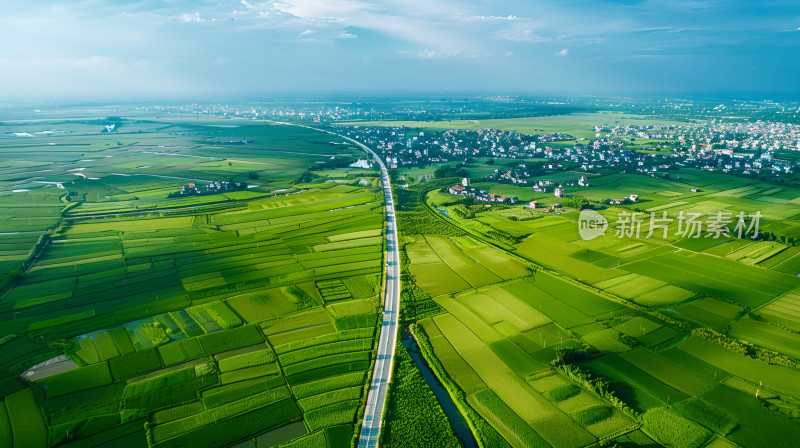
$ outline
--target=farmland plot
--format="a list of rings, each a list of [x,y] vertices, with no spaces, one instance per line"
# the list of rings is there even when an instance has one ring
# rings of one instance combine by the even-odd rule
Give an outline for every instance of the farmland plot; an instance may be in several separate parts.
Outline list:
[[[724,385],[745,384],[739,388],[753,396],[758,389],[762,400],[777,415],[797,415],[793,402],[799,398],[794,368],[775,365],[792,361],[763,362],[716,344],[687,333],[694,327],[715,329],[722,334],[795,356],[797,321],[794,310],[799,271],[795,249],[773,241],[676,237],[677,226],[673,223],[666,238],[618,238],[611,232],[589,241],[579,238],[576,212],[567,210],[557,214],[521,212],[512,206],[475,208],[473,215],[455,212],[464,204],[443,206],[449,213],[448,220],[470,236],[444,230],[438,235],[404,235],[411,273],[419,287],[439,305],[420,325],[429,339],[430,349],[449,379],[464,393],[461,404],[474,410],[512,446],[546,444],[565,447],[584,436],[609,437],[621,445],[719,446],[736,437],[758,447],[749,426],[739,423],[743,418],[710,397]],[[675,181],[622,174],[594,176],[592,189],[573,187],[571,193],[596,201],[630,190],[640,192],[652,211],[666,211],[671,218],[684,211],[703,213],[737,208],[769,210],[764,230],[789,235],[796,231],[795,212],[782,205],[796,198],[796,189],[777,188],[761,182],[680,169],[686,180],[704,189],[690,194],[685,185]],[[515,401],[524,395],[539,409],[540,403],[508,375],[522,379],[561,413],[538,416],[573,431],[562,415],[583,430],[574,432],[573,442],[562,440],[535,424]],[[549,368],[555,358],[583,368],[591,384],[604,384],[622,403],[641,414],[642,428],[623,411],[575,383]],[[507,275],[477,255],[480,248],[491,253],[512,249],[514,255],[542,267],[533,275]],[[524,187],[489,182],[478,185],[490,191],[548,202],[544,196],[535,197]],[[477,263],[503,279],[480,286],[481,275],[472,269]],[[458,200],[434,189],[426,197],[435,204]],[[602,208],[598,211],[610,221],[628,207]],[[457,249],[474,263],[459,264]],[[764,421],[765,427],[780,428],[778,421]],[[567,173],[556,173],[552,178],[568,180]],[[476,433],[491,438],[491,431],[478,429]],[[491,248],[478,241],[493,241],[497,246]],[[737,435],[737,424],[748,427]]]
[[[626,270],[660,279],[687,288],[735,301],[743,305],[756,306],[765,302],[774,296],[788,291],[800,285],[800,278],[793,277],[747,266],[730,261],[704,255],[686,256],[672,254],[658,256],[648,260],[635,262],[625,266]],[[747,285],[742,285],[736,279],[749,278]]]
[[[796,331],[800,331],[800,295],[795,293],[790,293],[758,310],[758,314],[768,321],[774,322],[783,325],[792,330]]]
[[[56,224],[38,261],[0,303],[0,337],[3,345],[0,370],[0,445],[13,436],[14,447],[77,446],[227,446],[244,441],[249,444],[279,443],[322,432],[333,447],[349,441],[356,430],[375,341],[382,267],[383,231],[382,198],[376,184],[327,183],[322,169],[304,183],[292,183],[319,160],[350,159],[363,152],[331,136],[302,128],[242,121],[234,127],[205,126],[209,118],[192,118],[191,124],[142,126],[135,143],[107,145],[100,131],[62,138],[94,141],[79,153],[62,150],[56,162],[41,162],[65,188],[47,187],[9,199],[0,197],[0,206],[10,218],[3,226],[27,223],[15,230],[43,230]],[[189,182],[202,184],[209,179],[243,181],[257,177],[259,183],[246,191],[179,197],[169,197]],[[40,234],[0,240],[0,271],[27,256]],[[65,352],[80,366],[64,372],[39,366],[38,379],[26,384],[16,378],[25,369]],[[76,181],[65,168],[77,165],[93,178]],[[232,139],[252,141],[245,147],[225,144]],[[82,154],[91,148],[102,155],[90,160]],[[40,201],[37,209],[25,207],[23,201]],[[104,151],[114,148],[114,157],[104,157]],[[221,148],[207,147],[210,140]]]

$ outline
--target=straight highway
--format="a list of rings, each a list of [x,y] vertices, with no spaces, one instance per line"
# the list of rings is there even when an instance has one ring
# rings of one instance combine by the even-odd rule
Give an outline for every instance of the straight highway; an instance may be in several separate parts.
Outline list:
[[[385,165],[375,153],[363,145],[358,144],[374,156],[380,167],[386,207],[386,234],[387,242],[386,275],[383,318],[375,363],[367,400],[359,442],[359,448],[377,447],[381,429],[387,391],[390,384],[398,329],[397,325],[399,314],[400,288],[400,274],[398,245],[393,198],[387,170]]]
[[[400,269],[397,230],[393,197],[387,169],[384,163],[378,155],[365,145],[353,139],[334,132],[302,125],[300,126],[336,135],[357,145],[371,155],[379,165],[385,201],[387,250],[386,262],[386,274],[383,317],[375,363],[368,393],[358,447],[363,448],[377,447],[379,442],[386,397],[391,378],[398,330],[397,325],[399,314],[400,290]],[[280,124],[292,124],[281,122],[272,122]]]

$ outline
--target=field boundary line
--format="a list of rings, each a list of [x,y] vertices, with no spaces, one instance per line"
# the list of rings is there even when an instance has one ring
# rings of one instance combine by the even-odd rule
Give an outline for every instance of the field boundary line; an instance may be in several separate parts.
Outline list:
[[[386,268],[383,318],[379,338],[373,373],[370,382],[358,443],[359,448],[377,447],[379,444],[383,420],[386,409],[386,397],[392,374],[397,337],[397,327],[399,315],[400,287],[400,266],[397,227],[395,217],[394,200],[387,168],[378,155],[371,149],[362,143],[332,131],[303,125],[266,120],[272,123],[297,126],[333,135],[353,143],[375,159],[380,169],[385,203],[385,216],[386,244],[388,255],[384,264]]]

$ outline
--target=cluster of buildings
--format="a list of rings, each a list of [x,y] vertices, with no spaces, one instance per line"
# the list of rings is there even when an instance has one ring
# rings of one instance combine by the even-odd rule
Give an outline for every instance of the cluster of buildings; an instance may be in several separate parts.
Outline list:
[[[665,155],[664,159],[672,159],[677,165],[694,167],[708,171],[749,176],[763,174],[781,175],[796,174],[796,151],[800,151],[800,124],[781,122],[759,121],[734,122],[721,120],[712,120],[705,122],[671,126],[663,137],[677,142],[670,154]],[[609,138],[620,136],[630,136],[638,138],[656,138],[654,134],[647,133],[649,126],[627,125],[609,129]]]
[[[534,200],[535,201],[530,201],[527,206],[528,208],[533,209],[541,209],[545,211],[548,211],[546,207],[545,208],[541,208],[538,201]],[[552,210],[556,210],[561,208],[563,204],[559,203],[554,203],[551,207]]]
[[[570,169],[588,173],[606,174],[610,172],[651,175],[666,173],[677,167],[692,167],[708,171],[746,176],[765,174],[775,176],[800,174],[796,169],[796,157],[791,156],[800,152],[800,126],[788,123],[729,123],[711,122],[663,126],[642,125],[600,126],[595,129],[607,133],[583,144],[568,146],[547,144],[553,141],[570,138],[564,134],[530,135],[489,129],[473,131],[467,130],[427,131],[407,138],[404,128],[347,128],[346,134],[374,148],[384,156],[392,167],[424,166],[435,163],[464,160],[473,157],[490,157],[500,159],[543,158],[548,161],[543,163],[522,163],[516,166],[497,169],[487,180],[529,185],[532,177],[539,178],[548,173]],[[635,152],[625,146],[629,143],[620,137],[663,139],[671,149],[658,153]],[[589,186],[585,178],[574,182],[580,186]]]
[[[176,197],[200,195],[216,194],[228,192],[244,190],[248,188],[248,183],[227,181],[214,181],[202,186],[192,183],[182,186],[180,190],[169,195],[170,198]]]
[[[533,183],[533,185],[532,189],[536,192],[541,193],[545,193],[549,190],[547,189],[554,184],[551,180],[535,180],[531,182]]]
[[[612,205],[614,205],[629,204],[638,202],[638,195],[634,194],[632,194],[627,197],[622,198],[610,199],[607,202]]]
[[[529,184],[543,186],[542,181],[531,180],[532,177],[540,177],[547,174],[564,171],[567,167],[560,163],[554,163],[531,162],[527,163],[521,163],[517,166],[502,170],[496,168],[493,174],[487,175],[487,181],[525,185]]]
[[[383,156],[389,166],[402,167],[424,166],[434,163],[462,160],[471,157],[524,158],[529,156],[541,141],[555,141],[558,136],[549,134],[544,136],[521,134],[517,132],[497,130],[496,129],[429,131],[412,132],[402,127],[362,127],[352,126],[337,129],[347,136],[366,144]]]
[[[764,101],[731,103],[727,105],[685,101],[588,100],[583,106],[636,114],[670,116],[670,124],[598,124],[594,126],[595,138],[572,145],[564,145],[568,141],[575,141],[574,136],[558,133],[530,135],[496,129],[424,131],[415,128],[370,126],[370,120],[432,120],[480,113],[484,116],[503,118],[511,110],[517,117],[526,107],[549,111],[579,107],[579,101],[568,100],[507,98],[500,102],[496,99],[369,102],[291,102],[287,104],[237,105],[187,105],[178,107],[179,112],[305,123],[330,128],[368,145],[381,155],[390,167],[428,166],[436,163],[465,160],[471,157],[488,157],[499,159],[543,158],[553,164],[588,173],[625,173],[655,175],[679,167],[692,167],[713,172],[753,177],[788,178],[800,183],[800,173],[797,169],[800,152],[800,124],[795,124],[800,111],[797,104]],[[541,178],[530,166],[499,169],[492,180],[527,185],[531,177]],[[655,145],[663,149],[655,153],[632,151],[629,144],[635,139],[648,139],[648,145]],[[338,125],[334,123],[362,121],[366,126]],[[615,121],[614,113],[607,120]],[[687,122],[674,124],[683,118]]]
[[[224,103],[197,103],[166,105],[144,105],[141,110],[157,112],[173,112],[222,116],[226,117],[281,121],[323,126],[339,122],[394,120],[431,121],[449,119],[456,115],[463,119],[505,118],[508,114],[536,116],[547,114],[559,115],[574,112],[584,100],[575,98],[561,98],[555,102],[552,98],[534,97],[515,97],[425,98],[392,97],[377,98],[373,96],[357,98],[350,96],[346,98],[323,98],[316,96],[308,99],[296,98],[274,99],[262,102],[238,104]]]
[[[518,201],[518,197],[508,197],[489,192],[485,190],[475,188],[470,186],[470,178],[463,178],[460,184],[449,187],[448,192],[451,194],[463,197],[473,198],[477,201],[491,203],[501,203],[516,204]]]
[[[744,152],[707,146],[698,149],[697,145],[686,147],[678,147],[667,153],[656,154],[639,152],[623,149],[622,144],[605,137],[593,140],[590,144],[564,148],[536,148],[532,156],[573,165],[578,171],[601,174],[610,172],[651,175],[658,173],[667,173],[675,167],[691,167],[712,172],[745,176],[763,175],[782,176],[800,174],[794,157],[786,157],[786,153],[777,156],[774,151]]]
[[[542,173],[541,170],[536,170],[533,174],[527,171],[521,171],[517,169],[513,169],[501,173],[496,169],[494,174],[487,175],[486,181],[502,183],[509,183],[526,186],[530,185],[535,192],[542,193],[548,192],[555,184],[553,181],[542,177],[545,173],[552,173],[556,171],[552,169],[546,170]],[[568,186],[577,186],[587,188],[591,186],[587,177],[583,175],[576,175],[577,180],[562,183]],[[563,165],[558,164],[558,171],[565,171]],[[554,167],[554,164],[549,164],[550,167]],[[524,167],[524,163],[519,166]],[[537,176],[536,179],[531,177]]]
[[[373,164],[374,163],[370,160],[366,159],[357,159],[357,161],[349,165],[349,167],[367,169],[372,168]]]
[[[676,139],[679,134],[679,130],[684,126],[680,125],[601,125],[592,127],[598,139],[603,134],[617,136],[624,136],[633,138],[648,139],[661,139],[665,140],[670,139]]]
[[[493,174],[487,175],[487,181],[504,182],[509,182],[513,184],[527,184],[531,174],[527,168],[527,164],[522,163],[517,166],[501,172],[499,169],[495,169]]]

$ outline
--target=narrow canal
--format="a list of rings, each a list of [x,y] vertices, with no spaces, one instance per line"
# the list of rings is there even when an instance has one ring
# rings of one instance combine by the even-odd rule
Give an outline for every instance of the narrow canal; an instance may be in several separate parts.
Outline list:
[[[416,340],[408,329],[404,328],[401,334],[402,345],[410,355],[423,376],[427,384],[431,388],[461,444],[465,448],[478,448],[477,443],[466,421],[449,395],[447,391],[437,378],[426,361],[421,354]]]

